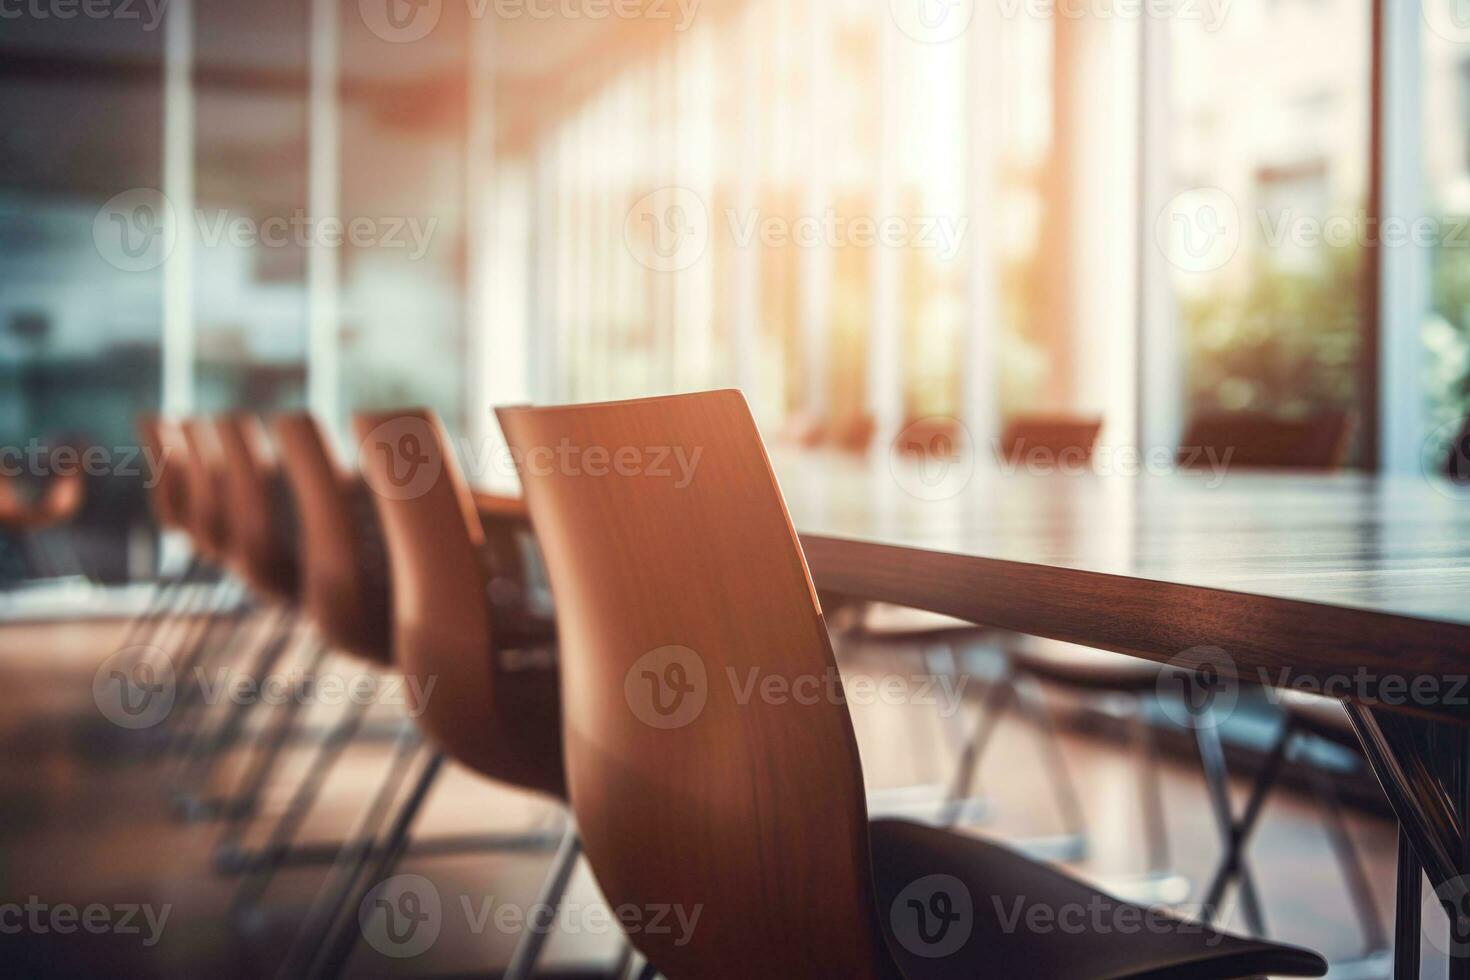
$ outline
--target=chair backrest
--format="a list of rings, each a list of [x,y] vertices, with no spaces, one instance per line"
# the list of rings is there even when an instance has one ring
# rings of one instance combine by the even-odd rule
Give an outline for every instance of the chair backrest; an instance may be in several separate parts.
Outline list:
[[[299,589],[293,514],[261,420],[250,413],[235,413],[216,418],[214,427],[221,453],[225,493],[234,557],[243,574],[255,588],[281,600],[294,601]]]
[[[564,737],[571,798],[592,868],[611,906],[675,906],[701,916],[691,936],[640,933],[632,939],[663,974],[678,977],[875,977],[886,959],[874,905],[864,785],[855,737],[826,630],[806,563],[746,402],[733,390],[607,404],[499,410],[502,428],[521,461],[523,487],[550,574],[561,642]],[[562,446],[580,455],[573,465],[560,465]]]
[[[1102,425],[1102,419],[1098,417],[1078,417],[1058,415],[1020,415],[1009,418],[1003,428],[999,446],[999,455],[1003,461],[1016,464],[1023,463],[1034,453],[1042,454],[1048,464],[1085,464],[1091,461],[1095,444]]]
[[[37,530],[71,522],[80,514],[86,502],[87,475],[80,469],[71,469],[48,478],[33,509],[34,526]]]
[[[227,559],[230,543],[226,509],[222,451],[213,425],[203,418],[187,418],[179,421],[178,426],[187,450],[185,457],[185,471],[188,489],[189,530],[195,549],[210,561],[219,562]]]
[[[847,452],[862,453],[869,449],[876,433],[876,422],[872,416],[865,414],[852,414],[833,421],[827,428],[827,439],[833,447]]]
[[[303,599],[307,610],[330,645],[384,665],[391,661],[391,598],[385,545],[375,509],[361,478],[340,468],[315,418],[303,412],[275,417],[272,424],[281,463],[293,495],[301,532],[300,551]]]
[[[554,671],[539,671],[551,686],[529,693],[516,665],[502,663],[492,630],[488,571],[481,553],[485,536],[469,489],[436,416],[428,410],[414,409],[383,414],[358,414],[353,424],[361,444],[359,461],[381,519],[391,567],[394,657],[400,671],[423,688],[432,681],[433,691],[418,720],[425,732],[458,760],[487,775],[560,796],[563,791]],[[549,734],[538,730],[537,722],[548,717],[554,720]]]
[[[73,520],[81,511],[86,501],[86,473],[78,467],[70,467],[46,477],[39,488],[30,494],[17,477],[0,474],[0,526],[12,531],[29,532],[40,531]]]
[[[1206,413],[1193,418],[1181,443],[1179,458],[1181,465],[1201,467],[1211,465],[1211,457],[1229,466],[1251,468],[1335,469],[1341,465],[1345,451],[1349,416],[1342,410],[1327,410],[1305,418],[1289,419],[1254,413]]]
[[[179,455],[181,438],[174,423],[151,414],[144,414],[137,419],[140,448],[144,455],[145,474],[149,482],[148,491],[150,504],[159,527],[172,530],[183,529],[187,521],[187,510],[185,476]]]

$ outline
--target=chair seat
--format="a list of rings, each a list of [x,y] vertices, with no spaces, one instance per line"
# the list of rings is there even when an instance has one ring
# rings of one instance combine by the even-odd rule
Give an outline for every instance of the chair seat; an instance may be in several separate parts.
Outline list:
[[[1337,699],[1295,691],[1287,691],[1282,694],[1281,707],[1296,728],[1353,748],[1358,748],[1360,743],[1341,703]]]
[[[1235,936],[1114,898],[1066,874],[996,844],[907,821],[881,820],[869,825],[879,909],[892,955],[906,980],[970,977],[1021,977],[1066,980],[1166,980],[1225,980],[1263,976],[1317,977],[1326,973],[1327,962],[1308,950]],[[946,933],[935,916],[952,920]],[[921,910],[930,917],[920,926]],[[924,933],[935,942],[926,948]]]
[[[1052,683],[1091,690],[1122,691],[1132,692],[1154,690],[1157,684],[1159,665],[1147,660],[1060,641],[1027,636],[1007,648],[1014,668],[1021,672],[1038,676]]]

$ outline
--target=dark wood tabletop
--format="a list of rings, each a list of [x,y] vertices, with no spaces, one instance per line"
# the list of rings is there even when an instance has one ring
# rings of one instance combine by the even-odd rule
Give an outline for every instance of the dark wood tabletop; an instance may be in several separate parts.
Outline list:
[[[990,466],[956,474],[879,455],[871,458],[776,451],[773,462],[819,589],[911,605],[990,625],[1124,652],[1166,662],[1200,645],[1221,647],[1243,672],[1278,678],[1283,667],[1304,686],[1348,673],[1457,676],[1470,670],[1470,494],[1430,477],[1202,470],[1161,475],[1033,474]]]

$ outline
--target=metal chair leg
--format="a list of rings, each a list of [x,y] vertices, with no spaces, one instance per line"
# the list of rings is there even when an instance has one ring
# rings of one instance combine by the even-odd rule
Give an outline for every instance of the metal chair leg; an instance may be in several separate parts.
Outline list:
[[[1221,864],[1207,893],[1202,912],[1206,922],[1214,922],[1226,888],[1232,880],[1238,881],[1243,914],[1249,929],[1257,936],[1266,936],[1264,915],[1244,853],[1244,845],[1259,818],[1265,800],[1276,780],[1292,741],[1293,732],[1289,725],[1284,727],[1258,778],[1244,812],[1239,821],[1234,816],[1229,797],[1228,773],[1218,731],[1203,709],[1195,712],[1195,730],[1196,742],[1224,853]]]
[[[1309,768],[1309,779],[1322,811],[1334,852],[1344,877],[1364,941],[1364,955],[1372,957],[1391,948],[1392,944],[1385,931],[1370,879],[1346,821],[1338,795],[1329,776],[1315,766]]]
[[[345,903],[349,900],[364,866],[371,857],[382,826],[389,815],[392,803],[409,771],[422,743],[416,726],[406,721],[400,731],[388,772],[350,838],[342,846],[332,876],[324,883],[290,946],[278,976],[295,979],[306,971]]]
[[[1148,871],[1152,875],[1162,875],[1173,870],[1161,783],[1158,746],[1148,719],[1144,714],[1144,703],[1135,697],[1132,725],[1139,756],[1139,800],[1149,847]]]
[[[540,958],[581,852],[581,840],[574,821],[570,818],[562,843],[553,861],[532,915],[503,976],[503,980],[527,980],[533,975]]]
[[[1417,980],[1420,976],[1422,891],[1424,875],[1423,868],[1408,832],[1400,826],[1398,841],[1397,887],[1395,915],[1394,980]]]
[[[945,804],[942,826],[951,827],[957,824],[971,795],[976,774],[983,752],[1008,706],[1017,696],[1013,677],[1008,672],[994,681],[986,691],[973,729],[961,752],[956,768],[954,780]]]
[[[336,919],[321,945],[308,977],[329,979],[340,976],[357,944],[360,933],[359,907],[371,889],[393,874],[408,846],[412,827],[442,769],[446,757],[440,752],[433,752],[391,825],[377,858],[369,867],[365,862],[357,885],[339,911]]]
[[[238,587],[228,582],[221,582],[206,594],[196,606],[182,615],[180,649],[185,651],[176,663],[178,694],[174,709],[164,726],[160,726],[161,752],[174,754],[188,747],[200,729],[201,717],[207,714],[203,687],[196,676],[209,661],[228,657],[259,611],[246,605],[237,605],[240,595]],[[197,623],[189,621],[196,616],[201,619]]]
[[[264,845],[252,855],[241,858],[243,875],[232,903],[232,916],[239,923],[252,914],[277,871],[282,865],[290,847],[333,767],[359,730],[369,706],[365,701],[350,705],[339,722],[321,743],[313,760],[294,793],[291,800],[275,824]]]
[[[1061,750],[1061,738],[1055,719],[1045,699],[1045,694],[1033,678],[1025,678],[1026,691],[1018,691],[1017,703],[1031,721],[1047,757],[1047,770],[1066,835],[1086,842],[1086,825],[1080,800]]]
[[[176,784],[184,794],[197,796],[207,790],[210,777],[218,762],[237,741],[252,710],[264,702],[258,698],[228,704],[224,720],[206,738],[195,743],[198,751],[186,755]],[[258,684],[268,678],[295,638],[297,619],[294,610],[284,608],[278,616],[275,629],[250,668],[250,675]]]
[[[303,706],[299,698],[292,697],[277,707],[273,723],[252,746],[252,757],[237,784],[238,788],[227,796],[222,811],[226,824],[216,845],[217,855],[236,849],[249,821],[258,811],[260,803],[277,761],[295,731]],[[315,643],[305,668],[307,678],[316,678],[329,651],[325,644]]]

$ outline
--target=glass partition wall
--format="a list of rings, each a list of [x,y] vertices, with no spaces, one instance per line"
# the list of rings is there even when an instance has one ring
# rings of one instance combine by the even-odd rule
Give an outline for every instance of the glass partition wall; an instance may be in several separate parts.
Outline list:
[[[1470,199],[1465,127],[1470,38],[1442,0],[1413,17],[1360,0],[1253,0],[1114,16],[1105,5],[1060,17],[1054,4],[949,4],[937,22],[906,0],[745,0],[634,20],[530,19],[494,5],[425,4],[407,21],[378,18],[376,5],[337,0],[233,6],[214,0],[178,0],[154,29],[81,46],[30,21],[6,35],[10,136],[3,141],[5,373],[0,418],[12,443],[75,424],[120,441],[136,409],[313,408],[340,434],[354,409],[427,402],[463,433],[488,434],[493,403],[608,398],[727,385],[742,387],[768,431],[822,424],[836,441],[885,438],[918,416],[957,415],[981,443],[1015,412],[1101,413],[1115,443],[1176,437],[1191,413],[1210,410],[1351,411],[1359,421],[1355,462],[1402,469],[1426,438],[1470,409],[1464,250],[1452,232]],[[124,192],[176,194],[177,246],[156,262],[112,261],[92,232],[109,199]],[[1399,251],[1380,241],[1384,218],[1438,222],[1428,245]],[[48,121],[84,110],[104,120],[63,144]],[[26,66],[59,56],[75,64],[66,81]],[[1376,424],[1391,406],[1412,421],[1389,433]],[[60,369],[94,382],[61,387],[46,380]],[[147,216],[119,205],[119,222]]]

